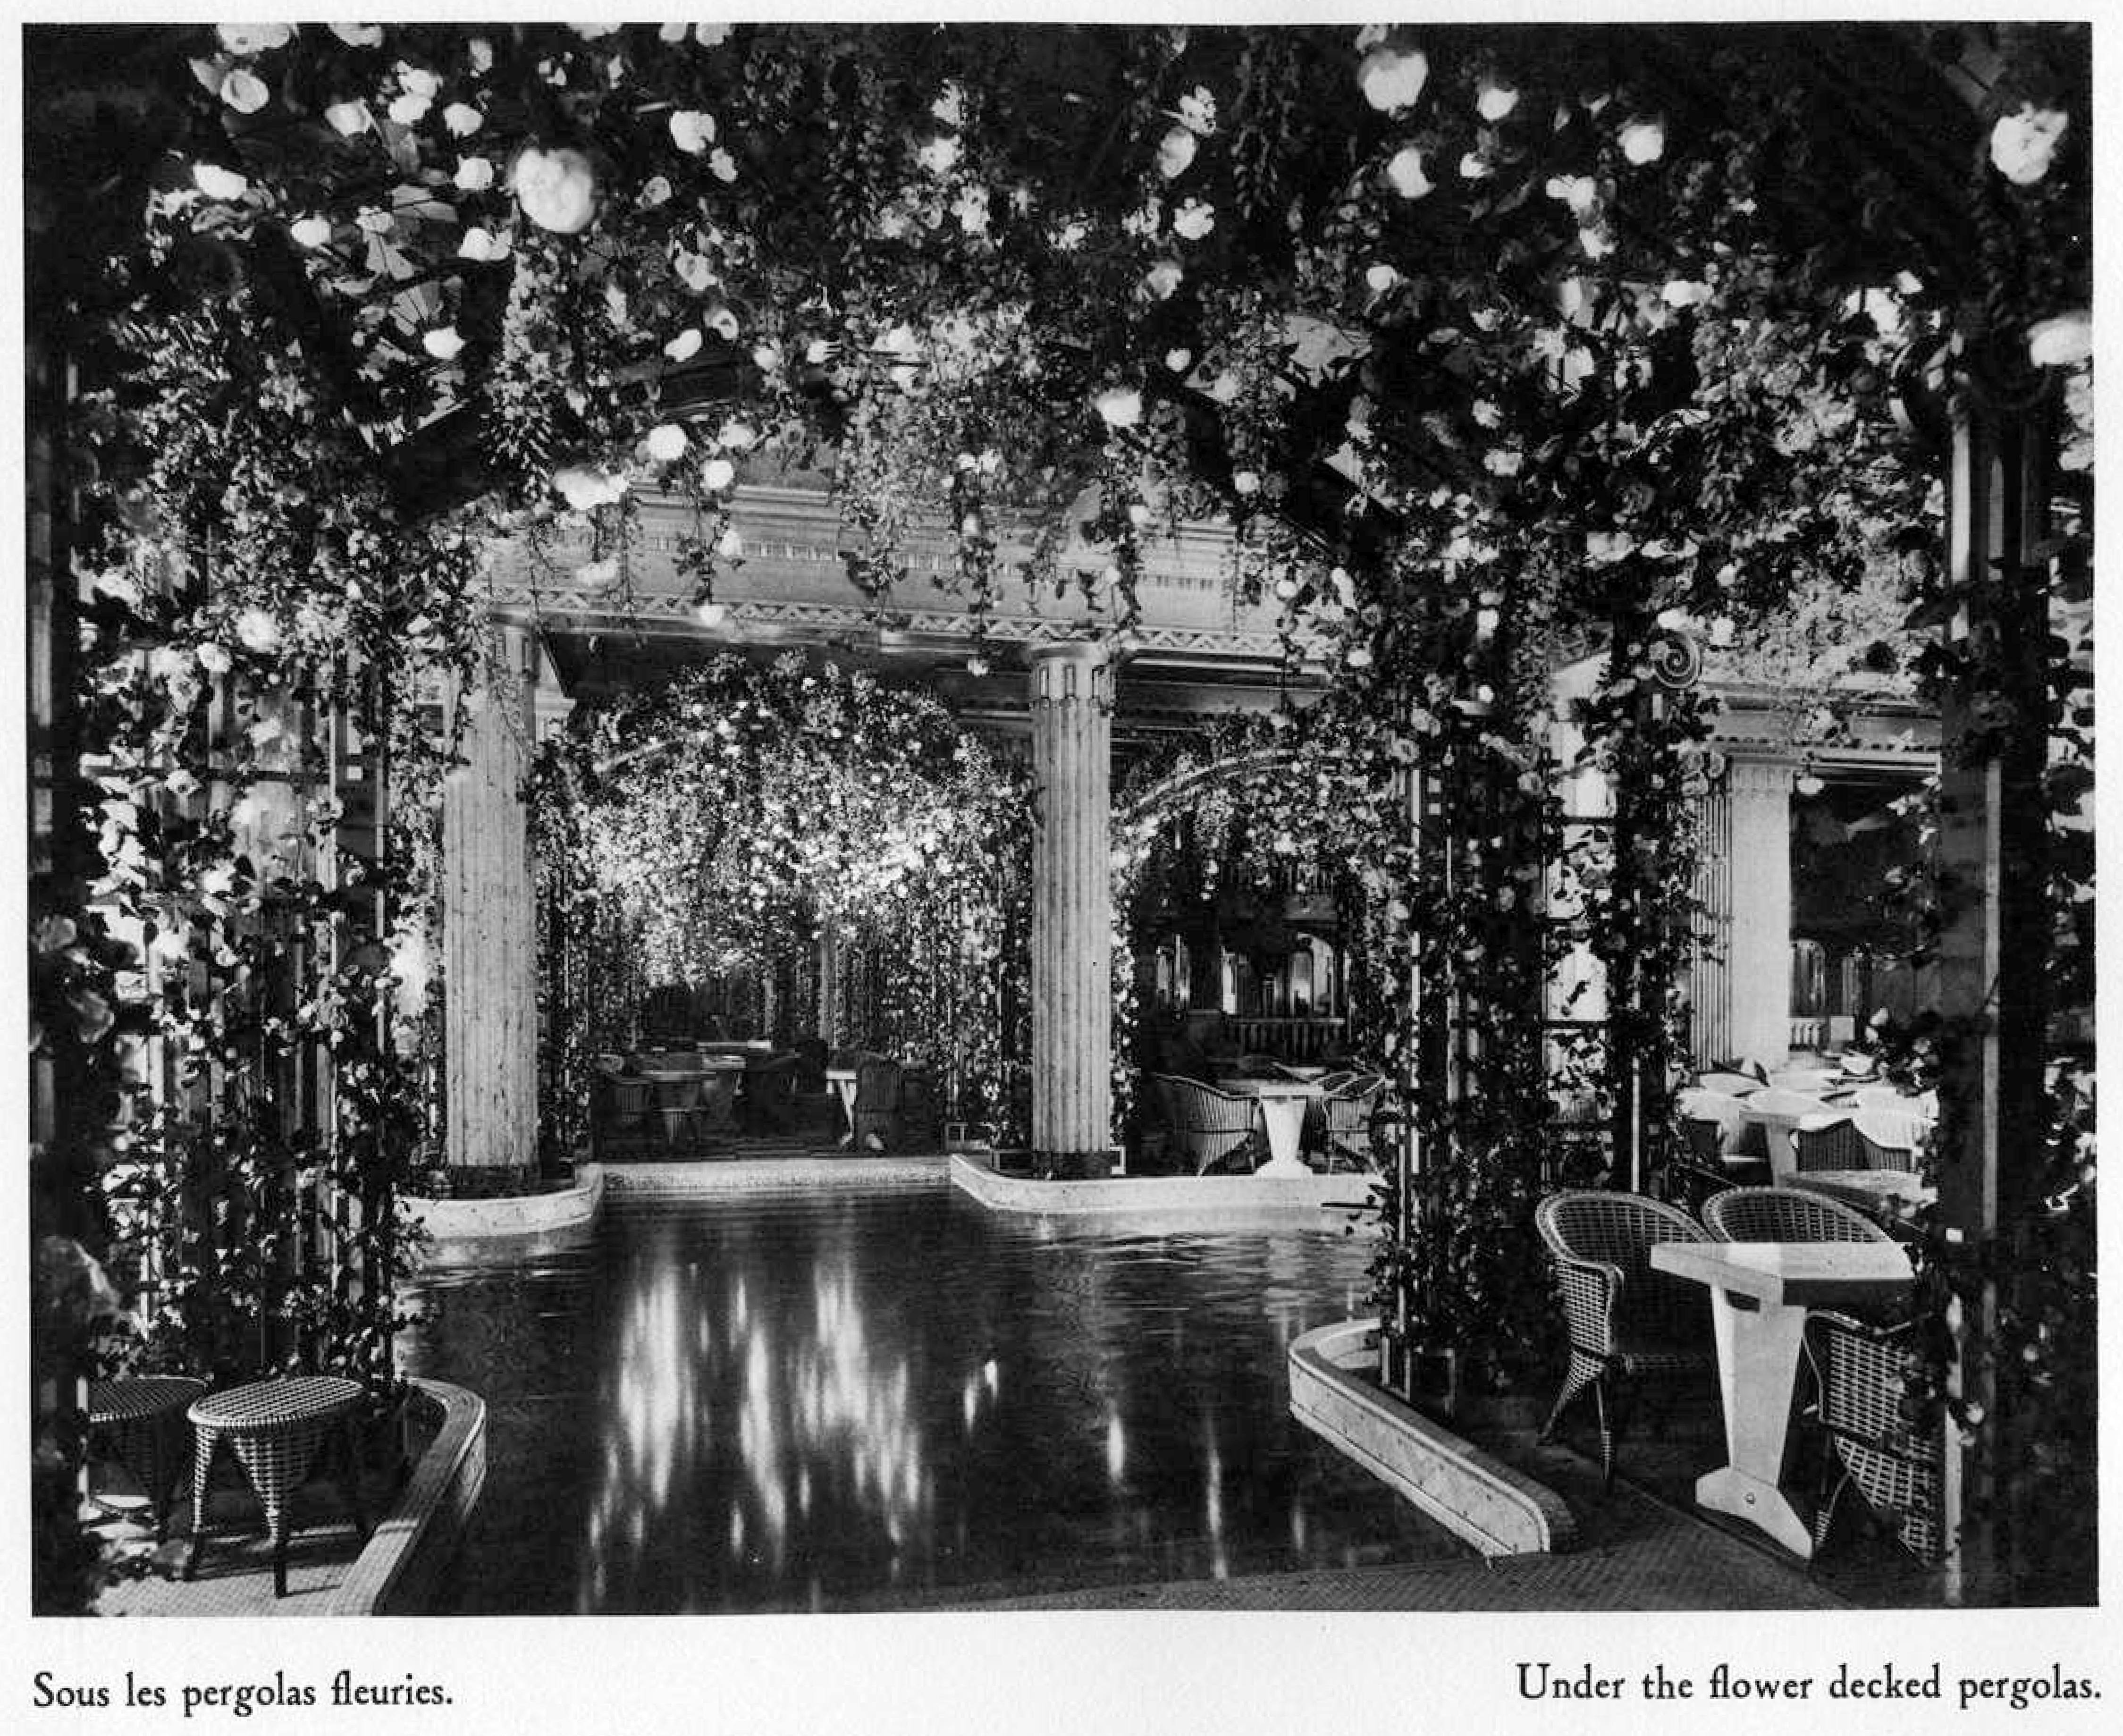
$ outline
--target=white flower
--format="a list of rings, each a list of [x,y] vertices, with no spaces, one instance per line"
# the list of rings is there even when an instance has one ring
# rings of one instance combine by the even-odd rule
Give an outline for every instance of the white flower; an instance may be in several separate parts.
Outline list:
[[[719,494],[729,489],[733,484],[735,478],[734,467],[729,458],[718,456],[708,459],[701,467],[701,479],[703,487],[710,492]]]
[[[1419,50],[1399,50],[1385,44],[1371,49],[1360,63],[1357,77],[1364,96],[1372,107],[1385,113],[1395,113],[1416,103],[1427,79],[1427,58]]]
[[[249,184],[246,178],[241,175],[213,164],[201,163],[194,166],[193,178],[198,190],[210,198],[223,200],[239,199],[248,190]]]
[[[762,373],[770,375],[777,372],[782,364],[783,356],[779,346],[771,342],[763,342],[753,347],[752,359],[756,368]]]
[[[396,218],[391,212],[377,206],[363,207],[357,214],[355,221],[358,227],[367,233],[376,235],[388,235],[396,226]]]
[[[663,352],[672,361],[683,363],[700,350],[704,340],[699,330],[689,327],[663,345]]]
[[[1390,264],[1379,263],[1370,266],[1366,271],[1366,283],[1374,294],[1384,294],[1394,288],[1400,280],[1400,274]]]
[[[276,23],[246,23],[217,26],[217,35],[229,53],[241,56],[253,56],[284,45],[293,35],[293,26]]]
[[[460,242],[458,251],[460,256],[480,263],[491,262],[506,256],[508,251],[508,243],[506,237],[498,236],[482,227],[474,226],[466,230]]]
[[[1709,284],[1704,281],[1676,279],[1667,281],[1660,292],[1661,301],[1668,307],[1677,308],[1707,303],[1713,293]]]
[[[1146,300],[1159,301],[1167,299],[1174,293],[1183,278],[1183,270],[1176,260],[1158,260],[1143,277],[1138,289]]]
[[[739,419],[733,418],[725,422],[717,434],[716,441],[719,445],[733,450],[742,451],[750,448],[758,439],[757,432],[749,424]]]
[[[279,626],[275,617],[265,609],[253,605],[240,612],[234,622],[234,630],[240,642],[254,653],[267,654],[277,648],[280,641]]]
[[[321,216],[310,215],[298,219],[289,226],[289,236],[300,246],[310,249],[317,249],[326,246],[331,238],[332,227],[329,220]]]
[[[673,143],[683,153],[702,155],[715,141],[716,128],[712,116],[704,111],[682,110],[673,112],[669,119],[668,128]]]
[[[484,115],[480,110],[467,104],[459,102],[448,105],[443,111],[443,120],[446,129],[452,137],[468,137],[479,130],[484,123]]]
[[[1259,490],[1260,479],[1257,472],[1250,470],[1240,470],[1234,472],[1231,481],[1234,491],[1242,496],[1251,496]]]
[[[1485,468],[1491,473],[1500,477],[1511,477],[1517,475],[1521,467],[1522,455],[1519,451],[1511,448],[1497,448],[1486,453],[1483,461]]]
[[[1516,88],[1501,82],[1493,77],[1485,77],[1479,82],[1476,106],[1478,113],[1483,120],[1493,123],[1504,120],[1515,110],[1519,100],[1519,94]]]
[[[218,675],[226,673],[232,666],[232,659],[225,648],[214,641],[208,641],[199,646],[196,655],[200,666],[210,674]]]
[[[1157,149],[1156,165],[1161,175],[1169,181],[1184,172],[1194,160],[1197,148],[1196,134],[1183,125],[1172,127],[1165,135]]]
[[[422,345],[427,353],[436,359],[445,362],[453,359],[463,348],[463,340],[452,325],[431,329],[423,334]]]
[[[709,166],[711,173],[719,181],[725,184],[732,183],[738,176],[738,166],[727,149],[718,148],[710,155]]]
[[[326,26],[331,33],[347,45],[355,47],[372,47],[380,45],[383,39],[383,31],[380,26],[335,22]]]
[[[719,557],[728,561],[734,561],[742,556],[743,550],[743,539],[735,525],[732,524],[725,527],[717,541],[716,551]]]
[[[1564,203],[1574,215],[1582,218],[1590,213],[1597,204],[1599,190],[1596,181],[1592,177],[1558,176],[1549,178],[1544,189],[1548,196]]]
[[[454,176],[454,184],[461,191],[484,191],[491,188],[494,180],[494,171],[491,162],[481,156],[461,158]]]
[[[1390,160],[1385,169],[1387,179],[1395,192],[1403,198],[1412,199],[1422,197],[1432,190],[1432,184],[1425,173],[1420,150],[1413,145],[1404,148]]]
[[[573,510],[583,511],[617,502],[626,493],[628,486],[625,478],[585,467],[566,467],[555,473],[551,483]]]
[[[1459,174],[1465,180],[1477,180],[1487,177],[1493,172],[1491,167],[1477,152],[1470,151],[1462,154],[1459,165]]]
[[[1216,124],[1216,110],[1214,96],[1206,87],[1197,86],[1193,91],[1180,97],[1177,105],[1177,117],[1183,125],[1196,134],[1206,136],[1214,132]]]
[[[1373,655],[1367,647],[1361,645],[1356,645],[1349,648],[1345,654],[1345,663],[1349,668],[1360,669],[1370,667],[1373,661]]]
[[[1200,240],[1215,227],[1214,206],[1198,199],[1189,198],[1171,218],[1173,231],[1184,239]]]
[[[580,152],[566,147],[547,151],[530,147],[519,154],[512,173],[512,187],[526,216],[539,227],[556,233],[574,234],[588,227],[596,213],[595,177],[588,159]]]
[[[711,48],[718,45],[728,39],[733,26],[727,22],[713,23],[696,23],[693,27],[696,41],[701,48]]]
[[[2069,115],[2054,110],[2039,110],[2024,103],[2017,113],[1999,118],[1992,129],[1989,148],[1990,159],[1998,171],[2015,185],[2030,185],[2041,180],[2049,170],[2055,152],[2069,125]]]
[[[367,130],[372,124],[372,118],[366,104],[358,100],[346,100],[329,104],[323,112],[326,121],[342,137],[354,137]]]
[[[431,96],[415,91],[406,91],[391,100],[387,111],[391,120],[400,125],[409,127],[417,124],[432,108],[433,100]]]
[[[970,236],[987,233],[989,223],[989,193],[985,186],[968,185],[953,200],[950,208],[963,232]]]
[[[940,95],[930,105],[930,114],[944,125],[955,129],[962,125],[963,120],[963,91],[956,82],[947,82]]]
[[[1118,429],[1134,426],[1141,420],[1143,408],[1142,399],[1137,389],[1124,387],[1113,387],[1099,392],[1093,401],[1098,414],[1108,428]]]
[[[1193,358],[1191,350],[1183,346],[1168,350],[1164,358],[1165,365],[1174,373],[1184,373],[1192,364]]]
[[[1663,123],[1657,119],[1632,120],[1618,129],[1617,138],[1625,159],[1633,165],[1643,166],[1659,159],[1664,153],[1666,139]]]
[[[2089,309],[2078,309],[2036,322],[2028,331],[2029,360],[2037,367],[2071,367],[2092,357],[2093,332]]]
[[[1579,230],[1579,243],[1588,259],[1597,260],[1613,251],[1614,243],[1610,237],[1596,228],[1587,227]]]
[[[251,114],[262,108],[269,98],[269,91],[264,82],[246,69],[237,68],[230,72],[222,82],[219,93],[223,101],[239,114]]]
[[[726,342],[734,342],[739,334],[739,322],[733,310],[725,305],[716,307],[703,318],[705,327]]]
[[[658,464],[674,462],[684,454],[689,443],[688,437],[683,427],[673,423],[663,423],[653,427],[644,439],[644,446],[649,457]]]
[[[916,157],[922,167],[929,172],[940,176],[946,174],[958,163],[963,148],[960,139],[955,135],[947,134],[931,139],[917,150]]]

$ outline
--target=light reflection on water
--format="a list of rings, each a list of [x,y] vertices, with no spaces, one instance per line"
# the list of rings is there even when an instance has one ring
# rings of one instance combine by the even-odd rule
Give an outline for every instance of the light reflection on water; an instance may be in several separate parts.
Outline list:
[[[617,1202],[593,1241],[539,1264],[438,1273],[422,1297],[428,1318],[407,1337],[409,1370],[467,1384],[490,1403],[489,1482],[461,1574],[457,1607],[467,1611],[596,1613],[868,1607],[1136,1579],[1196,1578],[1445,1555],[1457,1546],[1287,1417],[1284,1354],[1294,1337],[1361,1305],[1366,1246],[1333,1227],[1143,1231],[998,1218],[942,1190],[897,1190],[677,1203]]]

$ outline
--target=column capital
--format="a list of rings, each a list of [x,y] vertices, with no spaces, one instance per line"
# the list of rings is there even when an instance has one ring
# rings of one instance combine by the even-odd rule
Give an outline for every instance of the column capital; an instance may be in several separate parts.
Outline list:
[[[1025,648],[1024,657],[1031,675],[1031,703],[1035,706],[1090,701],[1109,713],[1114,703],[1113,646],[1103,640],[1070,639],[1041,642]]]
[[[1734,793],[1765,795],[1789,795],[1797,773],[1797,762],[1789,758],[1744,758],[1727,756],[1727,788]]]

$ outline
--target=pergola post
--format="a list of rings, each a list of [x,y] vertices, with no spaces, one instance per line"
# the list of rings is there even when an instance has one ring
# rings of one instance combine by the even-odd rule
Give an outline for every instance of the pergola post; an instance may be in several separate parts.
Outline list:
[[[443,786],[442,878],[447,1161],[453,1167],[534,1169],[537,1161],[537,1044],[536,911],[523,791],[533,737],[534,646],[524,629],[498,626],[482,686],[466,697],[459,751],[463,762],[450,771]]]
[[[1036,645],[1029,650],[1034,779],[1031,1054],[1032,1150],[1040,1173],[1067,1177],[1099,1177],[1112,1172],[1110,1053],[1111,1010],[1110,718],[1113,703],[1113,672],[1106,645],[1090,640]]]
[[[1980,1602],[2008,1588],[2028,1550],[2008,1508],[2026,1450],[1982,1347],[1994,1343],[2018,1256],[1982,1259],[2033,1209],[2050,1124],[2045,1086],[2049,931],[2045,797],[2046,589],[2027,564],[2045,533],[2046,437],[2032,415],[1993,415],[1969,392],[1957,395],[1947,485],[1947,584],[1966,601],[1945,631],[1948,640],[1981,655],[1991,676],[1985,692],[1970,694],[1950,683],[1942,700],[1939,861],[1943,925],[1938,941],[1941,1118],[1936,1153],[1941,1224],[1951,1258],[1966,1257],[1981,1275],[1961,1317],[1961,1398],[1990,1418],[1985,1450],[1947,1451],[1948,1521],[1959,1521],[1952,1565],[1960,1596]],[[1999,714],[2020,720],[2004,731],[1990,726]]]
[[[1784,1063],[1789,1051],[1793,894],[1791,879],[1791,796],[1794,767],[1788,759],[1733,759],[1730,764],[1727,790],[1730,875],[1728,947],[1723,975],[1732,997],[1729,1026],[1732,1057],[1774,1067]]]

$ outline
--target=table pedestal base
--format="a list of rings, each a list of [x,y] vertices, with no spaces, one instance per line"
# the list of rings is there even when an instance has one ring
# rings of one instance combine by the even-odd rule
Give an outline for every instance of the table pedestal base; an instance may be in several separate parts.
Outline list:
[[[1297,1157],[1275,1157],[1252,1173],[1257,1177],[1309,1178],[1315,1173]]]
[[[1802,1559],[1810,1559],[1812,1551],[1811,1528],[1779,1487],[1729,1466],[1703,1475],[1696,1482],[1694,1494],[1698,1504],[1708,1510],[1741,1519],[1756,1527]]]

